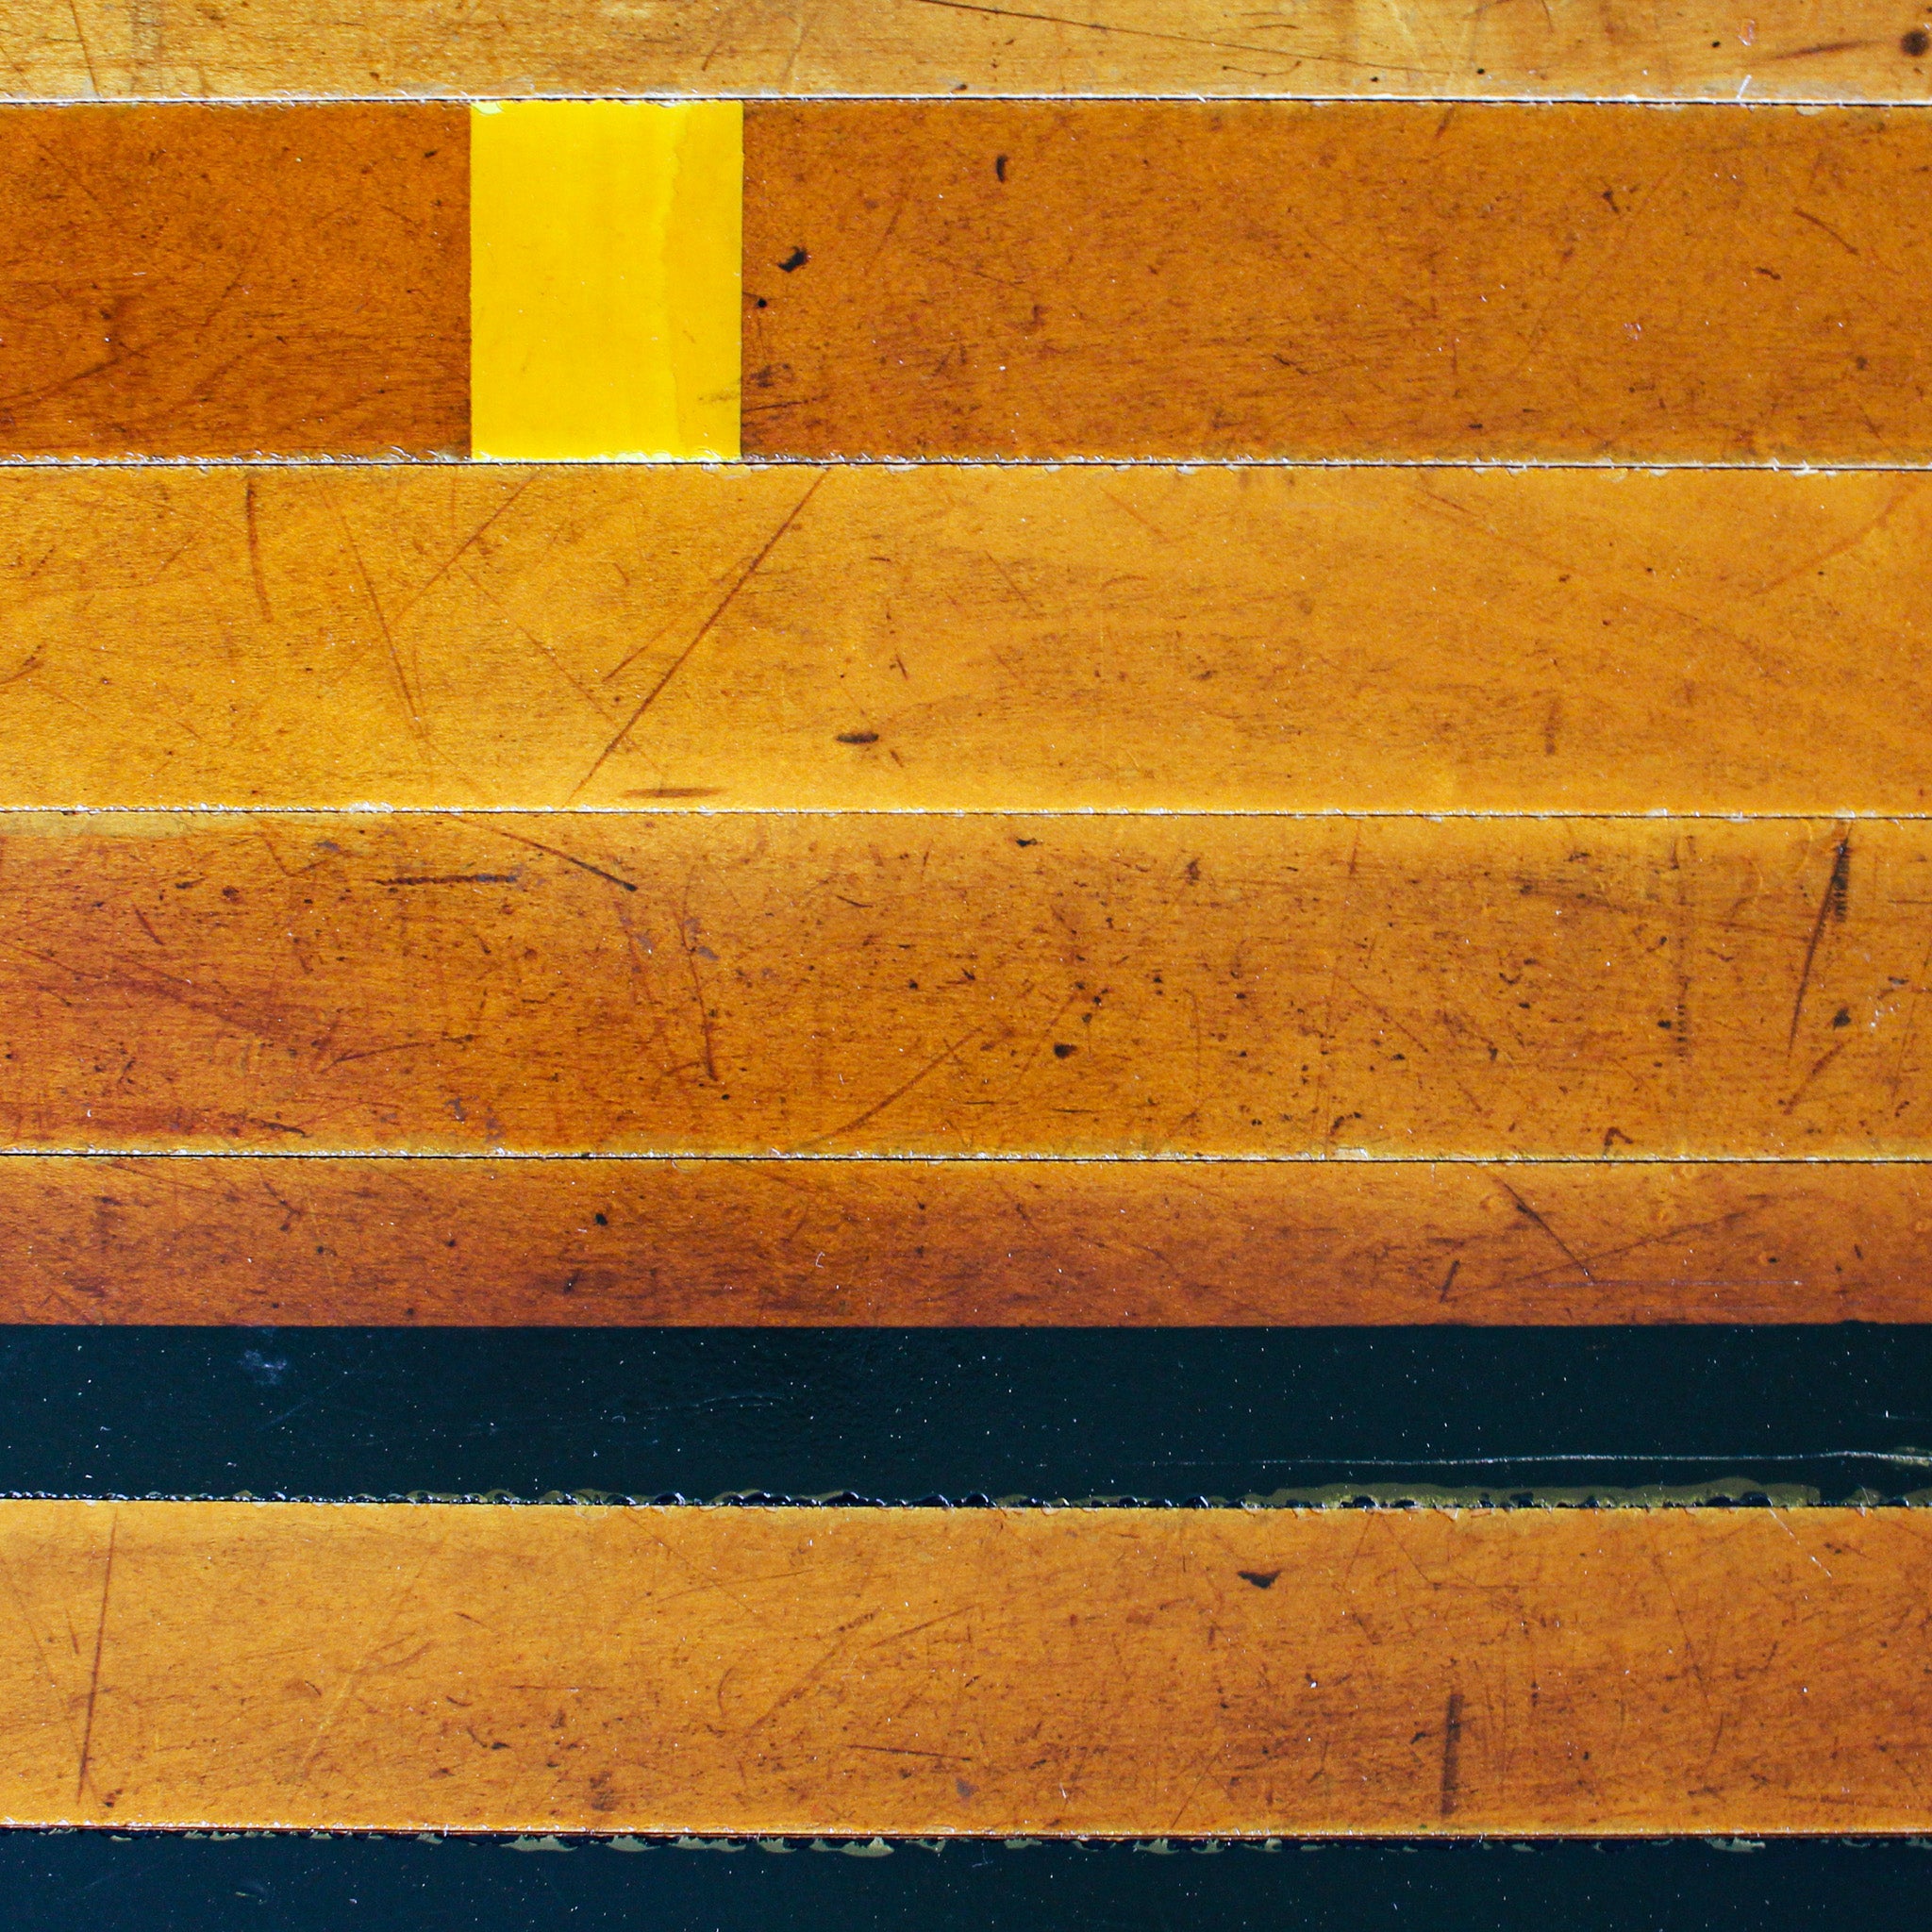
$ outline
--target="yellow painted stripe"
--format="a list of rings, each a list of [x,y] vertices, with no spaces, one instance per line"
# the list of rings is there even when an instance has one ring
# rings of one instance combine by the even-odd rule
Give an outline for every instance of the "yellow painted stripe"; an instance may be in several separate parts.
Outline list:
[[[476,457],[506,459],[733,458],[739,452],[742,108],[735,101],[673,105],[600,101],[480,104],[473,109],[471,157],[472,446]]]

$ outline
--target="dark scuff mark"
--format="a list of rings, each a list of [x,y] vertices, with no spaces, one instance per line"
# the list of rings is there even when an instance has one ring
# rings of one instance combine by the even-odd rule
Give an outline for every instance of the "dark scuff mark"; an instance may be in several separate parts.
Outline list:
[[[1453,1690],[1448,1695],[1445,1712],[1440,1793],[1440,1815],[1446,1820],[1455,1814],[1459,1801],[1459,1755],[1464,1700],[1460,1691]]]
[[[1238,1572],[1238,1576],[1257,1588],[1264,1591],[1272,1588],[1282,1573],[1277,1569],[1264,1572],[1244,1570]]]
[[[1924,28],[1913,28],[1903,35],[1900,42],[1901,50],[1907,57],[1914,59],[1924,58],[1932,47],[1932,37]]]
[[[648,789],[625,791],[619,795],[627,800],[645,800],[671,801],[699,799],[723,795],[723,788],[690,786],[667,786]]]
[[[794,245],[792,251],[775,265],[783,272],[789,274],[793,273],[808,263],[809,259],[808,252],[801,245]]]
[[[841,744],[859,746],[873,744],[878,741],[879,735],[876,731],[863,730],[838,734],[835,741]]]
[[[1835,851],[1832,869],[1808,940],[1793,1004],[1788,1037],[1788,1056],[1794,1045],[1806,999],[1827,919],[1843,923],[1848,916],[1850,871],[1850,834],[1848,829],[1842,832]]]
[[[1004,154],[995,157],[994,170],[997,179],[1004,184],[1008,178],[1008,157]]]
[[[509,884],[517,882],[519,874],[513,873],[506,874],[471,874],[412,875],[379,878],[374,882],[382,887],[415,887],[469,884]]]

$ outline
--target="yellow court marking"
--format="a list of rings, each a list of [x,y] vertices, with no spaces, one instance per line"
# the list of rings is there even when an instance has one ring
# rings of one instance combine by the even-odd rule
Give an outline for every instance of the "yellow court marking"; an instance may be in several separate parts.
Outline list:
[[[742,109],[738,102],[675,104],[594,101],[478,104],[471,121],[471,394],[473,455],[495,459],[734,458],[740,452],[740,323]]]

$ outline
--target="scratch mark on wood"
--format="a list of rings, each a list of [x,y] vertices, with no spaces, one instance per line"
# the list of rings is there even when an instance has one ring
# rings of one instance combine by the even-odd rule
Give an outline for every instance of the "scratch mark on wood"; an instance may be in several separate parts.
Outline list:
[[[1519,1211],[1545,1235],[1559,1250],[1586,1281],[1593,1284],[1595,1278],[1587,1263],[1562,1239],[1546,1220],[1506,1180],[1499,1175],[1491,1176],[1515,1204]]]
[[[591,874],[630,892],[640,890],[636,883],[597,866],[568,852],[486,822],[482,828],[497,836],[557,858]]]
[[[1828,917],[1842,922],[1848,914],[1850,835],[1849,826],[1841,827],[1830,875],[1810,932],[1795,994],[1788,1035],[1787,1057],[1795,1044],[1805,1003]]]
[[[244,485],[244,517],[251,577],[260,616],[265,623],[273,623],[273,613],[266,588],[259,537],[257,479],[250,475]]]
[[[1455,1814],[1459,1801],[1459,1758],[1464,1700],[1460,1690],[1452,1690],[1448,1696],[1445,1711],[1440,1788],[1440,1815],[1446,1820]]]
[[[618,750],[655,702],[723,617],[726,610],[795,524],[830,472],[820,469],[796,504],[724,594],[691,640],[651,689],[569,794],[569,801],[575,801]],[[636,657],[635,652],[606,675],[606,683],[622,673]]]
[[[80,1800],[88,1787],[92,1738],[107,1630],[118,1526],[118,1512],[109,1520],[109,1536],[104,1570],[101,1598],[90,1683],[86,1703],[75,1788],[76,1803]]]
[[[943,1048],[924,1064],[914,1074],[874,1105],[840,1126],[804,1143],[795,1151],[805,1152],[854,1131],[869,1123],[913,1090],[941,1064],[979,1034],[982,1029],[976,1026]]]

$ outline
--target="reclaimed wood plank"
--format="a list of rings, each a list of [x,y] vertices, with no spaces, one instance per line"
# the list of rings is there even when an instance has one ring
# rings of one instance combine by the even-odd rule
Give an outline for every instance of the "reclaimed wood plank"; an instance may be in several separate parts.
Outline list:
[[[1921,667],[1932,643],[1922,589],[1932,548],[1932,499],[1920,476],[1849,474],[838,468],[494,468],[0,471],[0,807],[597,807],[923,809],[1923,812],[1932,801],[1932,710]]]
[[[1931,1039],[1916,1011],[1925,969],[1932,824],[1910,822],[824,816],[14,814],[0,824],[0,1145],[79,1152],[219,1148],[361,1152],[930,1153],[1921,1157]]]
[[[173,106],[14,109],[0,116],[0,334],[5,353],[0,449],[18,457],[461,454],[468,441],[468,110],[455,107],[338,104],[268,108]]]
[[[1028,9],[949,0],[638,0],[623,7],[503,0],[484,13],[452,0],[358,0],[353,5],[271,0],[222,10],[175,0],[8,0],[0,97],[325,94],[735,93],[1255,94],[1921,100],[1931,75],[1922,17],[1880,0],[1840,0],[1827,10],[1795,0],[1722,0],[1657,6],[1628,0],[1553,0],[1541,8],[1489,7],[1463,0],[1230,5],[1227,0],[1092,0],[1077,8]]]
[[[1932,455],[1932,393],[1918,349],[1932,320],[1932,286],[1918,268],[1932,236],[1932,120],[1869,110],[1263,104],[960,102],[758,104],[746,109],[744,448],[747,455],[1919,464]]]
[[[1917,1769],[1930,1745],[1923,1636],[1932,1557],[1915,1512],[1900,1509],[1245,1511],[613,1508],[0,1502],[0,1554],[14,1603],[0,1638],[0,1808],[12,1822],[161,1825],[822,1834],[1588,1834],[1924,1831]]]
[[[1932,1214],[1932,1177],[1920,1162],[1514,1162],[747,1160],[98,1158],[0,1157],[0,1323],[250,1326],[1077,1326],[1576,1325],[1932,1321],[1924,1251]]]

